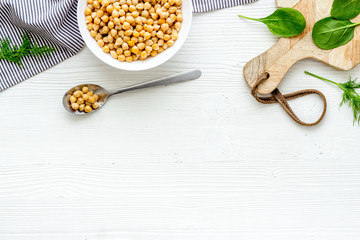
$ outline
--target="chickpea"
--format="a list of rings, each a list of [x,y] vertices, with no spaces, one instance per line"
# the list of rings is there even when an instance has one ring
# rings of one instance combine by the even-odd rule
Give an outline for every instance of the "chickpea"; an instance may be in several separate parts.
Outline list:
[[[137,8],[133,5],[130,5],[129,7],[129,11],[132,12],[136,11]]]
[[[129,50],[125,50],[124,52],[124,56],[127,57],[131,55],[131,51]]]
[[[107,7],[110,3],[110,1],[108,0],[104,0],[100,1],[102,5],[102,6]]]
[[[103,34],[107,34],[109,31],[109,27],[108,26],[104,26],[102,29]]]
[[[150,40],[148,40],[145,42],[146,46],[151,46],[153,43],[153,41],[149,39]]]
[[[90,96],[88,100],[89,104],[90,102],[91,104],[95,102],[95,100],[94,96]]]
[[[177,9],[177,7],[173,7],[175,6],[171,7],[170,6],[169,11],[171,13],[175,13]]]
[[[86,16],[86,23],[92,23],[93,19],[91,16]]]
[[[138,38],[134,37],[132,37],[130,41],[134,42],[135,45],[138,41]]]
[[[151,34],[149,32],[145,32],[144,35],[145,40],[147,40],[151,38]]]
[[[114,8],[112,5],[109,5],[106,7],[106,11],[110,14],[113,12]]]
[[[78,110],[80,111],[84,111],[85,105],[86,104],[82,104],[80,105]]]
[[[151,4],[149,2],[145,2],[144,7],[144,9],[149,10],[151,8]]]
[[[126,57],[124,55],[120,55],[119,54],[118,59],[120,62],[124,62]]]
[[[96,102],[92,104],[92,108],[95,109],[99,108],[99,106],[100,106],[98,102]]]
[[[135,18],[139,17],[140,13],[137,11],[133,11],[131,14],[131,16]]]
[[[116,40],[115,45],[115,46],[119,46],[123,44],[123,39],[120,37]]]
[[[91,15],[92,11],[89,7],[86,7],[84,13],[85,11],[85,15]]]
[[[159,39],[161,39],[165,36],[164,35],[162,31],[158,31],[156,35]]]
[[[134,24],[135,22],[134,16],[133,18],[131,15],[130,13],[130,15],[126,17],[126,21],[130,24]]]
[[[131,49],[131,52],[135,54],[137,54],[139,52],[139,48],[137,46],[133,46]]]
[[[148,55],[146,51],[142,51],[140,55],[140,57],[142,60],[146,59]]]
[[[91,30],[90,33],[91,37],[95,38],[97,36],[97,32],[93,30]]]
[[[141,16],[147,18],[149,16],[149,12],[147,10],[143,10],[141,13]]]
[[[124,5],[126,4],[122,5],[122,10],[126,12],[127,12],[129,8],[128,5]]]
[[[79,91],[75,91],[73,94],[74,97],[77,98],[78,98],[84,94],[82,92],[78,90]]]
[[[174,22],[171,18],[167,18],[166,21],[167,25],[168,23],[170,27]]]
[[[80,105],[84,103],[84,99],[81,97],[80,97],[77,99],[77,103]]]
[[[99,33],[98,33],[95,38],[96,41],[100,40],[102,37],[103,36]]]
[[[82,92],[85,94],[89,91],[88,86],[87,88],[86,86],[82,88]]]
[[[161,30],[164,32],[166,32],[169,28],[169,27],[168,23],[163,23],[161,26]]]
[[[125,34],[124,30],[119,30],[118,32],[118,36],[122,38],[125,36],[124,32]]]
[[[87,27],[89,31],[93,30],[94,29],[94,25],[96,24],[89,23],[88,25],[87,23]]]
[[[99,39],[97,42],[97,43],[99,47],[103,47],[105,43],[103,39]]]
[[[92,108],[88,105],[84,107],[84,111],[88,113],[92,111]]]
[[[87,94],[90,96],[93,96],[93,91],[89,91]]]
[[[140,35],[140,33],[136,30],[135,29],[132,33],[133,37],[138,38]]]
[[[106,15],[105,15],[101,17],[101,20],[105,23],[107,23],[109,21],[109,17]]]
[[[150,55],[153,57],[155,57],[157,55],[157,51],[152,51]]]
[[[74,97],[73,94],[70,98],[70,102],[73,103],[77,101],[76,97]]]
[[[108,45],[106,45],[103,47],[103,51],[106,53],[109,53],[110,51],[110,49]]]
[[[125,31],[125,36],[131,36],[133,34],[133,30],[129,29]]]
[[[98,1],[94,1],[93,4],[94,8],[99,8],[100,6],[99,2]]]
[[[182,25],[181,22],[176,22],[175,25],[175,29],[179,32],[181,28]]]
[[[152,49],[156,51],[160,49],[159,48],[158,44],[153,44],[152,47]]]
[[[72,109],[77,110],[79,108],[79,104],[77,103],[72,103],[71,105]]]
[[[114,18],[114,19],[113,23],[117,26],[121,25],[120,24],[120,19],[118,18]]]
[[[143,10],[144,8],[144,4],[142,3],[138,3],[136,6],[137,9],[139,10]]]
[[[160,25],[156,24],[154,24],[154,29],[155,31],[159,31],[160,27]]]
[[[183,15],[182,14],[178,14],[177,16],[177,20],[178,22],[182,22],[183,20]]]
[[[122,55],[123,53],[123,49],[121,48],[117,48],[116,51],[118,55]]]
[[[152,47],[148,46],[146,46],[145,49],[146,53],[149,54],[151,53],[152,49]]]
[[[97,18],[101,19],[100,18],[104,15],[104,12],[101,10],[99,10],[95,13],[97,14]]]
[[[129,22],[124,22],[123,27],[124,30],[129,30],[130,28],[131,27]]]
[[[138,59],[138,55],[132,55],[132,61],[136,61]]]
[[[118,57],[118,53],[117,55],[116,51],[112,50],[111,52],[110,50],[111,57],[115,59],[119,58]]]
[[[173,46],[174,42],[173,40],[169,40],[168,42],[167,40],[167,43],[169,47]]]
[[[170,35],[169,34],[165,34],[163,38],[166,42],[167,41],[171,39]]]
[[[160,39],[157,44],[159,45],[160,48],[164,43],[164,40],[162,39]]]
[[[87,101],[88,100],[90,96],[88,94],[84,94],[82,98],[83,98],[84,101]]]
[[[134,42],[130,40],[130,41],[127,42],[129,46],[129,47],[133,47],[135,44],[135,42]]]
[[[110,34],[113,38],[114,37],[117,35],[117,30],[115,29],[111,29]]]

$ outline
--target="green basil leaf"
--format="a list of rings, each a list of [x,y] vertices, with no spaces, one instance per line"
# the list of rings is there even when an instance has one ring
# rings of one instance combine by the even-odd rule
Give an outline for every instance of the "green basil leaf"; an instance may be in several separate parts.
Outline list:
[[[335,0],[332,6],[331,12],[331,16],[337,19],[341,20],[345,20],[354,18],[360,14],[360,0]]]
[[[239,17],[260,22],[266,24],[270,31],[274,34],[281,37],[291,37],[296,36],[303,32],[306,26],[306,21],[302,13],[295,9],[291,8],[280,8],[273,13],[267,17],[258,19],[246,17],[241,15]]]
[[[346,44],[351,41],[354,36],[354,30],[356,26],[360,24],[360,23],[353,23],[349,20],[338,20],[331,17],[327,17],[315,23],[312,34],[313,40],[314,42],[319,48],[327,50],[336,48]]]

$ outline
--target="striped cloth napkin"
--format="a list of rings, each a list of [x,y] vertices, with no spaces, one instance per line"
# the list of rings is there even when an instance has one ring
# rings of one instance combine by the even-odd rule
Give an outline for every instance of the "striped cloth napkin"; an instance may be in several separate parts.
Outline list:
[[[56,51],[52,52],[49,56],[46,55],[38,57],[26,57],[22,59],[24,67],[20,68],[17,64],[4,60],[0,60],[0,91],[10,87],[45,70],[74,55],[80,51],[84,45],[77,25],[76,10],[78,0],[0,0],[0,39],[9,38],[13,44],[21,45],[23,33],[25,33],[35,42],[41,46],[53,47]],[[194,8],[194,12],[204,12],[253,2],[257,0],[192,0]]]

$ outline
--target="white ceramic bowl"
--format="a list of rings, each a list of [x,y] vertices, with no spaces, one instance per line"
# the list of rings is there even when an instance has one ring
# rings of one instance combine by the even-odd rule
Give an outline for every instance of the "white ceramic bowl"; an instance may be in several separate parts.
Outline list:
[[[87,5],[87,0],[79,0],[78,3],[77,13],[78,25],[83,39],[88,47],[92,52],[95,56],[107,64],[113,67],[124,70],[135,71],[139,71],[148,69],[153,68],[160,65],[168,60],[176,54],[179,50],[185,41],[189,33],[192,19],[192,7],[191,0],[182,0],[182,6],[183,20],[181,29],[178,35],[178,38],[175,42],[173,46],[167,49],[155,57],[150,57],[143,61],[141,60],[136,61],[129,63],[125,62],[121,62],[116,59],[113,59],[108,53],[104,53],[100,47],[97,44],[94,38],[91,37],[86,24],[84,11]]]

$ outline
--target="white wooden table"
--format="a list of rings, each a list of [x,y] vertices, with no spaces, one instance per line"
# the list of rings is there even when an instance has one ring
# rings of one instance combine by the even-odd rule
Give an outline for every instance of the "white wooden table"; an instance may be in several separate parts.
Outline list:
[[[262,24],[238,19],[237,14],[260,17],[271,13],[276,8],[272,0],[261,0],[254,4],[202,14],[195,14],[191,34],[179,54],[166,64],[146,72],[124,72],[108,67],[94,57],[86,48],[76,56],[0,94],[0,240],[7,240],[179,240],[257,240],[261,239],[280,240],[360,240],[360,142],[359,127],[353,126],[351,109],[337,107],[342,93],[335,87],[303,74],[305,69],[337,81],[345,81],[348,75],[360,76],[359,67],[349,72],[341,72],[311,60],[302,61],[293,67],[280,87],[284,93],[307,88],[322,90],[328,98],[329,108],[324,121],[317,127],[302,127],[293,122],[278,105],[266,106],[259,104],[251,97],[242,77],[242,68],[246,62],[269,48],[277,39]],[[111,89],[194,68],[202,68],[203,76],[199,80],[171,86],[145,90],[116,96],[98,113],[83,117],[73,116],[65,111],[61,103],[62,94],[72,86],[86,82],[97,83]],[[316,119],[323,105],[317,96],[294,101],[292,107],[304,120]]]

